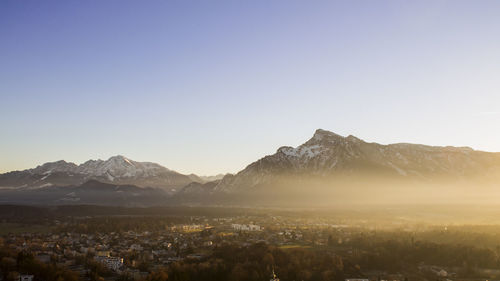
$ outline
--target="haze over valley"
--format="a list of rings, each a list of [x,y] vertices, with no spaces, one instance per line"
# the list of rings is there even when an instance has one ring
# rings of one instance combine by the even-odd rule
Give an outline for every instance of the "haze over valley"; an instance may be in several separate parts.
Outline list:
[[[484,0],[355,1],[351,0],[180,0],[82,0],[0,0],[0,281],[500,281],[500,1]]]
[[[122,156],[114,156],[106,160],[90,160],[79,165],[62,160],[43,164],[31,169],[0,174],[0,184],[3,202],[39,204],[85,204],[147,206],[178,205],[217,205],[279,207],[333,207],[337,205],[362,204],[436,204],[493,203],[499,195],[500,165],[500,153],[477,151],[467,147],[441,147],[403,143],[384,145],[366,142],[352,135],[345,137],[319,128],[310,139],[296,147],[281,146],[275,154],[264,156],[237,173],[207,177],[191,174],[185,175],[152,162],[137,162]]]

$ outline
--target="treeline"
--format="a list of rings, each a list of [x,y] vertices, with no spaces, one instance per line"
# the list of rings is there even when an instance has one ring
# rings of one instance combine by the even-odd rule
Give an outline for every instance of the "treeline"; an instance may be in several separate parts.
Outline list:
[[[399,272],[418,271],[418,265],[435,265],[452,268],[457,268],[459,276],[466,277],[478,277],[477,269],[481,268],[500,269],[500,258],[495,252],[489,249],[463,245],[451,244],[439,244],[431,242],[417,241],[402,239],[378,239],[368,235],[364,235],[353,239],[343,245],[344,250],[349,249],[349,255],[333,246],[327,246],[322,249],[310,249],[298,248],[285,250],[262,243],[254,244],[247,247],[240,247],[233,245],[227,245],[216,248],[211,256],[203,260],[187,260],[175,263],[154,272],[149,275],[146,281],[156,281],[225,280],[239,280],[243,281],[268,280],[272,271],[273,267],[281,280],[299,280],[312,281],[343,280],[347,278],[363,277],[363,273],[372,270],[380,270],[394,273]]]
[[[467,245],[477,247],[482,247],[491,249],[497,252],[500,250],[500,225],[465,225],[463,226],[449,226],[445,227],[443,226],[423,232],[415,233],[415,239],[420,240],[438,243],[449,243]]]
[[[126,207],[110,206],[88,205],[70,205],[48,206],[5,205],[0,205],[0,220],[5,220],[9,222],[19,222],[26,221],[35,222],[41,219],[48,220],[59,219],[61,220],[70,217],[78,217],[119,216],[151,216],[155,217],[162,216],[166,217],[179,216],[194,216],[217,217],[244,216],[267,216],[270,210],[264,210],[247,208],[225,207],[192,207],[182,206],[148,207],[143,208],[139,207]],[[281,214],[289,214],[288,212],[276,211],[272,213]]]
[[[198,223],[200,222],[193,221],[188,217],[149,217],[151,216],[141,217],[136,216],[132,217],[124,216],[122,217],[98,217],[82,219],[71,219],[68,225],[63,225],[56,228],[58,232],[94,233],[124,232],[129,231],[141,232],[148,231],[159,231],[164,230],[168,227],[176,224],[187,223]]]
[[[371,269],[397,271],[404,269],[411,265],[414,267],[419,264],[434,265],[453,267],[490,268],[500,268],[498,256],[492,250],[461,245],[443,244],[439,244],[419,241],[413,244],[404,243],[400,241],[390,240],[383,243],[378,243],[366,248],[362,247],[363,252],[356,255],[354,260],[364,269]]]
[[[411,265],[415,266],[421,264],[463,268],[464,271],[470,272],[473,268],[479,268],[500,269],[500,253],[497,248],[490,248],[472,245],[475,243],[465,244],[457,243],[451,238],[440,243],[433,242],[431,238],[425,235],[431,241],[421,240],[423,234],[418,234],[394,232],[373,232],[369,233],[358,233],[340,245],[334,242],[334,248],[344,248],[353,249],[353,261],[360,265],[363,270],[368,270],[372,269],[396,271],[404,269]],[[335,236],[331,236],[330,241],[337,241]]]
[[[0,273],[5,281],[18,281],[19,274],[28,274],[36,276],[36,281],[76,281],[80,279],[77,274],[69,270],[54,264],[45,264],[35,259],[30,253],[22,252],[17,253],[11,250],[4,248],[0,248]]]
[[[495,250],[500,247],[500,225],[459,225],[452,226],[440,225],[442,226],[425,227],[425,230],[415,231],[412,232],[400,230],[370,231],[359,229],[358,234],[369,235],[371,239],[384,240],[392,239],[399,240],[405,239],[408,241],[412,239],[415,241],[421,241],[432,242],[440,244],[458,244],[484,248],[488,248]]]
[[[338,256],[326,251],[314,251],[306,249],[294,249],[284,250],[262,243],[258,243],[247,247],[241,247],[233,245],[227,245],[216,248],[212,256],[203,260],[190,260],[174,263],[149,275],[145,281],[187,281],[194,280],[217,281],[233,280],[246,281],[269,280],[273,269],[281,280],[327,281],[342,280],[348,277],[357,277],[362,276],[358,267]]]

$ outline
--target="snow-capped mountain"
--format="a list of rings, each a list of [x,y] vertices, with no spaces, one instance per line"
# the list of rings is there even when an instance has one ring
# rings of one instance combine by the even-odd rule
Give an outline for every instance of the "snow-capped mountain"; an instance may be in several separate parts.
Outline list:
[[[184,175],[151,162],[137,162],[122,156],[115,156],[105,160],[91,160],[79,165],[63,161],[47,163],[32,169],[0,174],[0,189],[3,194],[12,198],[50,198],[51,202],[59,198],[73,198],[72,192],[65,193],[65,188],[74,189],[79,198],[88,198],[87,202],[91,202],[91,192],[101,193],[94,186],[106,186],[111,198],[127,190],[127,204],[139,193],[145,201],[157,202],[151,199],[160,194],[145,189],[151,187],[164,189],[161,197],[165,204],[218,204],[289,205],[296,206],[308,201],[310,205],[318,205],[320,201],[330,204],[337,202],[351,202],[363,198],[360,202],[372,202],[378,198],[379,202],[414,202],[419,195],[423,203],[439,196],[445,201],[451,198],[463,203],[477,195],[482,195],[475,202],[500,196],[500,153],[477,151],[467,147],[442,147],[403,143],[385,145],[366,142],[353,136],[344,137],[319,128],[308,141],[297,147],[281,147],[272,155],[266,156],[252,163],[235,175],[216,176],[213,181],[193,174]],[[138,193],[133,187],[142,188],[146,191]],[[91,180],[92,188],[87,185]]]
[[[280,147],[275,154],[265,157],[251,164],[237,174],[224,177],[213,189],[213,193],[222,192],[229,193],[241,191],[247,191],[255,187],[275,184],[279,178],[316,179],[332,179],[340,177],[362,178],[381,177],[393,179],[431,182],[435,180],[449,179],[458,180],[476,180],[494,182],[500,178],[500,153],[495,153],[476,151],[468,147],[441,147],[402,143],[386,145],[366,142],[353,136],[344,137],[329,131],[318,129],[310,140],[297,147]]]
[[[37,188],[51,186],[58,186],[79,185],[91,179],[106,183],[135,185],[141,187],[155,187],[164,189],[168,191],[173,191],[194,181],[204,182],[195,176],[184,175],[166,168],[158,164],[149,162],[139,162],[131,160],[123,156],[114,156],[106,160],[91,160],[79,165],[61,160],[61,161],[46,163],[33,169],[21,171],[16,171],[0,175],[0,186],[11,188]]]

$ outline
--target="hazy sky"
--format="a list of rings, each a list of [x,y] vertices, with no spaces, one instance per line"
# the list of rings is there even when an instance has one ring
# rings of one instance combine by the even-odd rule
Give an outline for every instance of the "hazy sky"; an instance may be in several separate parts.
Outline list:
[[[62,159],[79,163],[89,159],[106,159],[112,155],[121,154],[138,161],[153,161],[184,173],[212,174],[238,171],[250,163],[284,145],[296,146],[306,141],[319,128],[380,143],[409,142],[442,145],[470,146],[476,149],[500,152],[500,1],[356,1],[297,1],[285,0],[217,1],[213,0],[141,1],[108,0],[82,1],[34,1],[2,0],[0,6],[0,172],[33,167],[40,163]]]

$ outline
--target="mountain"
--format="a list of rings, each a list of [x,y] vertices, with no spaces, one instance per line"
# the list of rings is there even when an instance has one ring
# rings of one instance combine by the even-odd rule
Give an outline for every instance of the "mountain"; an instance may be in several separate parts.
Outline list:
[[[179,197],[187,192],[192,199],[197,191],[204,196],[210,195],[215,198],[231,198],[231,202],[246,202],[272,204],[278,200],[291,202],[309,200],[313,202],[318,200],[331,201],[357,200],[363,198],[362,202],[378,199],[382,196],[396,200],[409,200],[408,193],[417,196],[429,196],[429,192],[442,196],[458,196],[457,190],[463,191],[465,184],[471,190],[477,190],[477,186],[486,186],[495,188],[500,179],[500,153],[476,151],[468,147],[442,147],[403,143],[384,145],[376,143],[369,143],[353,136],[344,137],[329,131],[318,129],[308,141],[297,147],[280,147],[275,154],[264,157],[251,164],[235,175],[228,175],[216,183],[205,187],[195,184],[186,187],[179,193]]]
[[[80,205],[84,204],[99,205],[124,206],[134,206],[139,207],[160,205],[164,205],[168,196],[166,192],[160,189],[154,188],[142,188],[131,185],[120,185],[103,183],[95,180],[90,180],[78,186],[50,186],[33,189],[0,189],[0,203],[19,204],[54,205],[71,205],[76,204]]]
[[[209,205],[215,203],[214,198],[214,188],[219,184],[221,180],[213,180],[215,181],[205,182],[206,183],[193,182],[187,185],[181,189],[175,194],[171,198],[170,197],[166,203],[176,205],[189,204],[204,205],[208,204]]]
[[[224,174],[219,174],[212,176],[200,176],[193,174],[189,174],[188,177],[193,181],[191,182],[200,183],[206,183],[220,180],[226,175]]]
[[[79,165],[61,160],[61,161],[46,163],[33,169],[11,172],[0,175],[0,187],[7,188],[25,188],[29,189],[53,186],[57,186],[80,185],[90,180],[96,180],[103,183],[107,183],[125,185],[134,185],[140,187],[152,187],[161,188],[170,192],[174,192],[179,188],[184,186],[194,181],[204,182],[204,180],[194,175],[185,175],[168,169],[158,164],[149,162],[139,162],[131,160],[123,156],[114,156],[106,160],[91,160]]]
[[[6,202],[24,202],[54,204],[70,203],[144,205],[173,204],[249,205],[258,206],[327,206],[345,204],[478,203],[490,202],[495,204],[500,196],[500,153],[477,151],[467,147],[444,147],[402,143],[385,145],[367,142],[353,136],[345,137],[319,128],[310,139],[298,147],[281,146],[274,154],[266,156],[252,163],[236,174],[219,175],[212,178],[181,174],[151,162],[137,162],[117,155],[106,160],[91,160],[79,165],[63,161],[47,163],[32,169],[0,174],[0,198]]]
[[[203,181],[196,181],[199,182],[209,182],[218,181],[222,179],[226,174],[218,174],[214,176],[199,176],[199,178]]]

